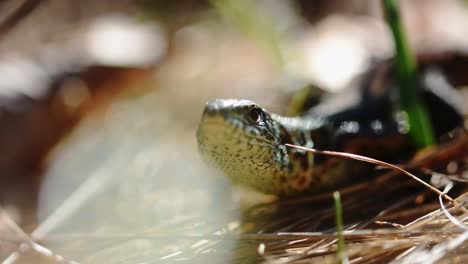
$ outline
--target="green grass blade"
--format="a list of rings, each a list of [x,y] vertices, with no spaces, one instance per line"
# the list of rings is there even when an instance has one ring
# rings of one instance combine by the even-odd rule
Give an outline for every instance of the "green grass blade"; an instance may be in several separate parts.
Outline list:
[[[338,192],[334,192],[333,195],[335,206],[335,218],[337,231],[338,247],[337,252],[339,260],[340,259],[342,263],[346,263],[348,262],[344,252],[345,250],[345,243],[343,234],[344,226],[343,228],[343,223],[342,210],[340,193]]]
[[[435,144],[435,139],[434,134],[427,110],[425,106],[418,95],[419,85],[416,59],[414,55],[411,51],[402,25],[400,13],[398,7],[398,0],[383,0],[384,11],[393,36],[396,52],[396,64],[399,81],[399,89],[401,105],[402,109],[407,113],[410,130],[409,132],[414,144],[418,147],[422,148]]]

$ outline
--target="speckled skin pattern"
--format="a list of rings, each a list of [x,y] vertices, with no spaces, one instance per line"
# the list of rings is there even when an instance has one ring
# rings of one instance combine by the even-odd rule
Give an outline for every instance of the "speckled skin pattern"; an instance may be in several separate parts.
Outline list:
[[[322,149],[347,151],[360,154],[369,154],[375,157],[374,152],[382,152],[382,147],[400,149],[401,143],[398,137],[386,145],[387,139],[372,139],[373,135],[382,134],[375,129],[370,134],[362,133],[362,129],[354,129],[362,123],[346,121],[331,122],[323,118],[310,116],[304,117],[284,117],[270,113],[249,100],[229,99],[217,99],[206,104],[197,132],[197,137],[200,153],[204,160],[211,166],[220,170],[235,182],[253,188],[262,192],[282,196],[297,194],[306,191],[314,191],[324,189],[329,189],[344,181],[344,175],[353,171],[356,164],[345,159],[329,157],[315,157],[310,153],[295,149],[285,147],[286,143]],[[342,140],[349,138],[354,140]]]

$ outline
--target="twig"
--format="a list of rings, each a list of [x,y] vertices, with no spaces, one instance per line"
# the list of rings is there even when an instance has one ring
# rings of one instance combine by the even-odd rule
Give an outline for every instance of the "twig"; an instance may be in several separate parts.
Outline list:
[[[399,167],[389,163],[360,155],[350,153],[322,150],[318,150],[310,148],[289,144],[284,144],[289,147],[298,149],[317,154],[340,157],[357,160],[379,165],[387,167],[396,170],[409,176],[434,192],[442,196],[446,199],[453,203],[453,204],[458,205],[456,201],[446,194],[425,182],[409,172]]]

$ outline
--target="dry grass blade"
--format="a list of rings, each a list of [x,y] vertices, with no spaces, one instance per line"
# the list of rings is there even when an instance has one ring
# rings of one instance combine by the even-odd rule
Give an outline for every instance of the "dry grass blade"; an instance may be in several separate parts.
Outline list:
[[[468,231],[468,226],[467,226],[462,222],[460,221],[449,212],[445,207],[442,200],[442,198],[439,194],[439,199],[440,207],[442,211],[451,222],[456,226],[466,231]],[[451,185],[447,185],[446,190],[444,190],[444,193],[449,192],[447,191],[453,187],[453,184],[449,184]]]
[[[286,146],[322,155],[326,155],[340,157],[357,160],[366,162],[386,167],[391,169],[396,170],[408,176],[417,181],[434,192],[448,200],[454,204],[458,204],[456,201],[446,194],[420,179],[416,176],[405,170],[395,165],[382,161],[364,156],[350,153],[333,151],[322,150],[318,150],[310,148],[289,144],[285,144]]]
[[[27,251],[32,250],[38,254],[53,260],[59,260],[63,263],[76,263],[66,259],[62,256],[55,253],[48,248],[43,246],[36,242],[17,225],[14,220],[10,217],[6,211],[0,208],[0,223],[2,223],[2,231],[3,235],[1,241],[8,240],[17,246],[17,250],[9,255],[9,256],[2,261],[2,264],[27,263],[27,257],[23,256]],[[5,236],[7,228],[12,233],[10,238]]]
[[[449,219],[451,224],[465,230],[457,236],[446,241],[440,243],[436,245],[432,248],[428,250],[427,247],[427,243],[422,244],[410,251],[404,253],[410,253],[401,255],[405,257],[399,263],[438,263],[440,260],[451,252],[463,245],[468,239],[468,227],[460,220],[455,216],[450,213],[445,207],[442,200],[442,196],[439,196],[439,200],[440,208],[443,213]],[[445,193],[454,186],[449,184],[445,189],[444,192]],[[462,261],[457,263],[464,263]]]

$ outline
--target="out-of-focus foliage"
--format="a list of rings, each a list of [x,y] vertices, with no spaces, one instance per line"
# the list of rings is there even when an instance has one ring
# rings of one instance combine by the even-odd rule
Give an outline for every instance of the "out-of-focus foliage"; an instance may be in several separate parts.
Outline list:
[[[258,43],[262,47],[267,50],[274,62],[280,66],[284,64],[282,53],[280,48],[281,46],[282,39],[276,29],[271,26],[273,18],[269,17],[263,12],[259,10],[259,6],[255,4],[255,1],[243,0],[210,0],[210,1],[220,14],[236,26],[243,32]]]

